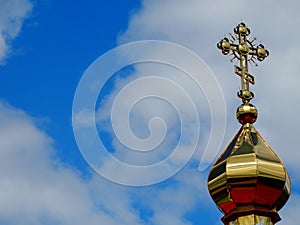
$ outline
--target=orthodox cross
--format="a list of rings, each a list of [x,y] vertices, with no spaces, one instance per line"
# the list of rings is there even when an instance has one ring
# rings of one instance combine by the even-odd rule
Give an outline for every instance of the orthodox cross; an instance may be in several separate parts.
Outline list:
[[[253,63],[257,66],[256,60],[262,61],[269,55],[269,51],[265,49],[262,44],[255,46],[254,42],[257,38],[253,38],[251,41],[248,37],[250,33],[250,29],[242,22],[234,28],[234,35],[229,33],[231,40],[226,37],[221,40],[216,46],[221,50],[224,55],[230,54],[234,57],[229,61],[233,62],[235,58],[240,62],[240,66],[234,65],[235,74],[241,77],[241,89],[238,93],[238,97],[242,99],[243,103],[247,103],[255,96],[249,89],[249,84],[255,84],[254,76],[249,73],[248,68],[248,62]]]

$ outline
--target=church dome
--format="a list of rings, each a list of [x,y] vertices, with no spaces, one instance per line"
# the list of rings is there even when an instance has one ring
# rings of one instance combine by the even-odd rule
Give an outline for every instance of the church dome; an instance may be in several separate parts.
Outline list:
[[[280,220],[280,218],[277,212],[282,208],[289,198],[291,190],[291,186],[290,179],[284,166],[280,159],[257,131],[252,124],[246,122],[236,134],[232,140],[214,164],[208,177],[208,188],[211,196],[220,209],[225,215],[221,220],[226,224],[243,224],[235,221],[243,219],[243,216],[247,216],[246,220],[253,219],[250,224],[256,224],[255,219],[266,220],[265,223],[257,222],[260,224],[273,224]]]

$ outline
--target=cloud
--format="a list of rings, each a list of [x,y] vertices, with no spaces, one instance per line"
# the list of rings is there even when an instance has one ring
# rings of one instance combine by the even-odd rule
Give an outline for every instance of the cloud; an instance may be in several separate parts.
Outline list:
[[[224,57],[216,47],[216,43],[228,33],[232,31],[233,27],[243,19],[250,28],[252,37],[258,37],[257,43],[262,42],[272,54],[256,68],[251,65],[250,72],[254,74],[256,79],[256,85],[252,87],[255,93],[255,97],[252,102],[256,105],[259,111],[259,118],[255,125],[274,149],[293,170],[299,171],[298,161],[300,157],[297,139],[298,132],[300,107],[295,103],[299,101],[300,95],[297,90],[300,79],[298,75],[300,61],[297,55],[300,50],[300,45],[297,39],[298,31],[294,31],[293,27],[300,27],[300,18],[296,16],[300,3],[295,0],[286,5],[278,2],[264,1],[244,2],[232,0],[221,6],[216,2],[206,0],[198,1],[194,0],[186,2],[178,0],[154,1],[143,0],[140,11],[132,15],[127,30],[118,37],[119,43],[148,39],[156,39],[170,41],[181,44],[189,48],[201,56],[215,73],[224,93],[229,117],[226,136],[226,140],[230,139],[238,128],[235,118],[235,110],[240,103],[235,94],[239,87],[238,77],[233,74],[233,65],[229,63],[229,58]]]
[[[258,37],[257,43],[262,41],[272,54],[257,68],[250,66],[250,71],[255,75],[256,85],[251,89],[255,92],[255,97],[252,102],[258,107],[259,117],[255,125],[257,129],[280,156],[287,165],[295,171],[299,171],[298,162],[300,154],[297,148],[298,123],[297,116],[300,112],[300,107],[296,103],[300,96],[297,91],[297,85],[300,81],[297,71],[299,71],[299,57],[297,57],[300,47],[295,35],[291,35],[292,28],[300,26],[300,20],[296,15],[296,11],[299,6],[298,1],[293,1],[288,6],[268,1],[263,2],[255,1],[250,3],[232,0],[223,6],[207,1],[193,1],[186,2],[177,0],[155,1],[144,0],[140,10],[131,16],[127,30],[118,37],[118,43],[124,43],[138,40],[155,39],[175,42],[188,47],[202,57],[214,72],[223,90],[228,111],[227,132],[223,144],[224,148],[238,129],[239,125],[235,119],[235,111],[240,103],[235,94],[239,88],[239,78],[233,74],[233,66],[229,62],[229,58],[224,57],[216,47],[216,43],[228,32],[232,32],[233,27],[243,19],[250,27],[252,31],[252,37]],[[185,89],[192,96],[198,96],[196,103],[203,113],[201,125],[205,125],[202,130],[202,134],[207,133],[210,127],[205,124],[210,118],[203,96],[196,94],[200,91],[195,89],[176,71],[172,71],[165,68],[155,69],[156,65],[151,64],[147,65],[134,65],[136,71],[122,80],[122,84],[117,80],[115,90],[106,100],[110,104],[102,105],[99,113],[105,112],[106,118],[111,115],[108,109],[121,89],[120,85],[124,86],[134,80],[142,77],[146,74],[153,74],[173,79]],[[149,103],[138,111],[139,116],[130,124],[136,134],[147,137],[149,114],[154,109],[160,110],[163,117],[174,118],[166,109]],[[152,55],[164,55],[163,50],[153,48]],[[123,132],[127,136],[126,140],[130,140],[130,132]],[[138,95],[142,90],[136,89],[133,95]],[[117,146],[115,141],[115,149],[121,149],[125,146]],[[149,86],[158,86],[154,83],[149,83]],[[274,27],[278,24],[285,24],[284,26]],[[160,92],[168,92],[168,87]],[[181,57],[181,62],[187,59]],[[144,110],[146,107],[152,110]],[[104,130],[108,127],[104,125]]]
[[[132,188],[112,183],[93,173],[89,179],[82,179],[79,172],[64,164],[56,157],[52,139],[36,125],[37,120],[20,110],[0,101],[0,146],[1,150],[0,165],[0,224],[7,224],[31,225],[40,224],[60,224],[64,225],[101,224],[122,225],[126,224],[143,225],[169,225],[173,224],[184,225],[191,224],[184,216],[196,204],[197,199],[201,199],[205,190],[205,177],[200,177],[196,169],[187,169],[163,185],[159,185],[139,188]],[[146,215],[145,210],[152,213]],[[169,208],[166,212],[165,207]]]
[[[32,10],[33,6],[32,2],[29,0],[0,0],[0,64],[5,63],[5,60],[11,52],[11,42],[17,37],[21,30],[24,21],[30,14]]]
[[[117,219],[110,214],[113,212],[120,213],[114,207],[107,212],[97,208],[97,205],[91,197],[92,190],[99,185],[99,182],[92,186],[92,180],[82,180],[78,171],[69,168],[62,164],[55,155],[55,151],[52,146],[52,139],[35,125],[35,119],[29,116],[23,111],[14,108],[1,102],[0,105],[0,146],[1,150],[0,165],[0,195],[1,199],[0,208],[0,220],[1,224],[18,224],[22,225],[47,224],[100,224],[110,224],[114,225],[125,224],[121,222],[127,218],[127,224],[138,224],[136,219],[123,202],[129,198],[120,196],[117,203],[121,204],[120,208],[127,213],[120,214]],[[101,180],[101,185],[111,190],[108,186],[108,182]],[[115,197],[116,193],[111,193],[109,197]],[[106,206],[106,202],[101,200],[100,203]],[[103,197],[103,193],[99,192],[98,195]],[[115,192],[120,194],[123,192],[117,191]]]
[[[185,57],[172,49],[174,54],[169,55],[168,60],[173,62],[178,68],[166,64],[156,59],[160,55],[166,55],[165,46],[159,48],[152,48],[153,52],[144,51],[145,55],[150,54],[156,62],[139,63],[134,66],[134,71],[128,76],[120,76],[113,84],[109,83],[114,88],[109,95],[101,96],[101,103],[97,109],[97,120],[99,129],[110,133],[116,139],[113,139],[114,155],[121,153],[124,160],[124,155],[130,160],[137,160],[132,154],[145,156],[146,161],[153,163],[153,155],[157,162],[157,157],[161,159],[169,155],[176,146],[181,140],[184,147],[183,149],[193,149],[198,138],[201,138],[198,150],[203,154],[206,149],[207,142],[210,137],[210,130],[213,123],[221,128],[216,130],[222,134],[223,122],[217,123],[216,120],[222,121],[226,115],[223,102],[222,95],[219,91],[217,83],[204,64],[197,62],[199,66],[195,67],[191,61],[195,59],[189,56]],[[220,138],[212,142],[216,145],[214,149],[210,146],[210,152],[216,153],[218,149],[217,142],[222,139],[222,135],[218,134]],[[215,111],[213,122],[209,107],[212,107]],[[134,152],[124,151],[127,145],[132,150],[138,150]],[[135,51],[133,50],[125,56],[131,55],[135,55]],[[211,157],[204,158],[208,161],[215,155],[209,154]],[[144,146],[147,145],[152,151],[140,150],[142,149],[150,150]],[[162,136],[165,141],[160,141]],[[114,126],[106,126],[110,123]],[[93,67],[93,72],[97,69]],[[199,79],[194,78],[199,75]],[[209,106],[208,99],[211,101]],[[201,133],[199,137],[199,129]],[[212,137],[217,136],[213,134]]]
[[[224,93],[228,111],[227,132],[223,144],[225,146],[240,126],[235,119],[235,111],[240,103],[235,94],[239,88],[239,80],[233,73],[233,66],[229,62],[229,58],[224,57],[216,47],[216,43],[229,32],[242,20],[251,27],[251,37],[257,37],[256,43],[263,43],[272,54],[256,68],[252,65],[249,70],[255,75],[256,84],[252,89],[255,93],[255,97],[252,102],[256,105],[259,111],[259,118],[255,125],[257,129],[279,155],[289,169],[291,174],[296,175],[292,182],[299,182],[296,176],[300,171],[299,163],[300,153],[298,149],[298,132],[300,108],[298,103],[300,96],[298,89],[300,78],[298,74],[300,62],[297,55],[300,49],[300,45],[297,39],[299,32],[295,28],[300,26],[300,19],[297,15],[300,3],[294,0],[286,4],[270,1],[251,1],[253,2],[231,0],[223,4],[217,1],[201,0],[203,1],[193,0],[189,1],[173,0],[160,1],[156,0],[143,0],[140,10],[131,15],[128,27],[118,38],[119,44],[140,40],[148,39],[171,41],[186,46],[201,56],[215,73]],[[284,212],[293,216],[295,211],[288,205]],[[158,48],[156,54],[164,54]],[[128,77],[126,82],[131,82],[132,77]],[[141,114],[148,114],[146,109]],[[153,71],[149,67],[147,71]]]

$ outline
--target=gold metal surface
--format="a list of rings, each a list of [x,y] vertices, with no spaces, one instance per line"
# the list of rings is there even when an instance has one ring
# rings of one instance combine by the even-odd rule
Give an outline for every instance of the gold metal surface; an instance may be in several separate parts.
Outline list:
[[[257,167],[256,158],[254,153],[250,154],[248,154],[232,156],[233,157],[228,158],[226,172],[228,178],[238,178],[249,177],[253,177],[257,176]]]
[[[268,216],[276,223],[279,219],[277,212],[287,201],[291,191],[290,184],[290,180],[282,163],[279,158],[256,130],[253,125],[248,123],[242,126],[233,139],[220,156],[212,168],[208,178],[208,188],[211,195],[221,211],[226,214],[224,218],[239,218],[239,215],[255,212],[255,215]],[[246,223],[240,223],[240,225],[246,225]],[[225,219],[225,224],[229,222]]]
[[[253,114],[256,118],[258,113],[256,107],[254,105],[250,104],[244,104],[240,106],[239,106],[236,113],[237,119],[239,119],[242,115],[247,114]]]
[[[230,222],[229,225],[273,225],[273,223],[269,217],[255,215],[253,214],[249,215],[240,217],[235,220]]]
[[[238,60],[240,64],[239,67],[235,67],[235,73],[241,77],[241,89],[238,95],[242,99],[244,103],[248,103],[253,97],[249,89],[249,83],[254,84],[254,77],[249,74],[248,67],[248,62],[253,63],[257,65],[256,61],[263,61],[269,54],[268,49],[267,51],[261,43],[257,47],[254,42],[255,42],[256,38],[250,39],[249,37],[250,33],[250,29],[246,27],[245,23],[242,22],[234,28],[234,35],[230,33],[231,40],[225,37],[216,46],[221,50],[224,55],[231,53],[233,57],[230,61]]]

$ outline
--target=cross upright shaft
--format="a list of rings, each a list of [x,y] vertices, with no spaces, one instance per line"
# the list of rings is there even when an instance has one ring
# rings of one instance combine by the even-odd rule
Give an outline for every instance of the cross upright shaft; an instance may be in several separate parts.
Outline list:
[[[239,67],[235,65],[235,73],[241,77],[241,89],[238,93],[238,97],[242,99],[243,103],[247,103],[255,96],[250,90],[249,85],[250,83],[254,85],[255,81],[254,80],[254,76],[251,75],[248,70],[248,62],[252,62],[257,66],[255,60],[262,61],[269,55],[268,49],[267,51],[261,43],[257,46],[254,45],[255,38],[250,41],[248,37],[250,33],[250,29],[246,27],[245,23],[242,22],[234,28],[234,35],[230,33],[231,40],[225,37],[216,46],[221,50],[224,55],[231,53],[233,56],[232,60],[237,59],[240,63]]]

